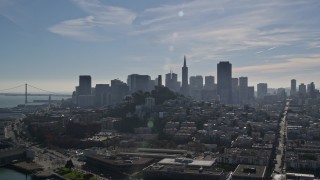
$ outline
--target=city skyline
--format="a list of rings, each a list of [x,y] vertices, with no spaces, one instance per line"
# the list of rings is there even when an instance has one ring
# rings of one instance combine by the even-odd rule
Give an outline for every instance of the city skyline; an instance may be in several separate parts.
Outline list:
[[[320,61],[319,25],[318,21],[320,1],[280,1],[245,3],[241,1],[234,2],[190,1],[181,0],[173,2],[167,1],[156,2],[138,1],[142,3],[126,3],[115,1],[104,2],[99,0],[91,1],[78,0],[68,1],[34,1],[30,2],[4,0],[0,2],[0,22],[3,27],[0,31],[2,55],[2,64],[0,68],[0,80],[1,88],[7,88],[27,82],[42,88],[54,91],[72,91],[77,83],[77,76],[83,74],[91,75],[93,79],[92,84],[109,83],[113,78],[125,81],[128,74],[149,74],[153,80],[160,74],[164,77],[171,70],[178,75],[178,80],[181,81],[181,63],[184,55],[188,58],[189,76],[199,75],[205,76],[212,75],[217,77],[216,64],[220,61],[229,61],[233,66],[233,77],[239,77],[244,76],[249,78],[249,86],[256,85],[261,82],[268,83],[268,87],[290,87],[290,79],[297,79],[297,85],[302,83],[307,84],[314,82],[318,84]]]

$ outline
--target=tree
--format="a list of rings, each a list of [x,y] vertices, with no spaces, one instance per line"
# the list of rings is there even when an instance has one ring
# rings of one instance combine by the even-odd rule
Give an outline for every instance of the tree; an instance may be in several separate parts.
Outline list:
[[[136,116],[132,116],[134,117],[128,117],[124,118],[116,124],[114,128],[119,131],[122,132],[129,133],[127,132],[132,133],[134,132],[134,128],[146,126],[146,124],[147,122],[141,120]]]
[[[89,180],[93,177],[95,176],[92,174],[85,174],[83,177],[84,180]]]
[[[74,167],[74,165],[71,159],[67,161],[65,167],[65,168],[69,168],[70,169]]]
[[[132,94],[135,106],[136,105],[141,105],[145,103],[145,98],[147,97],[147,93],[142,92],[144,91],[138,90],[140,91],[135,92]]]
[[[161,104],[166,101],[170,99],[175,99],[177,98],[177,94],[172,91],[168,88],[163,86],[157,86],[154,88],[156,89],[151,92],[151,96],[155,98],[155,102],[157,105]]]

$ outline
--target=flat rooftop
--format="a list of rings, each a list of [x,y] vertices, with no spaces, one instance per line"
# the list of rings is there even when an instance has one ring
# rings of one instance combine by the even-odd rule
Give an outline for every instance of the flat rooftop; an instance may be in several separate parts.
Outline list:
[[[157,159],[166,158],[175,158],[178,156],[176,155],[169,154],[157,153],[133,153],[121,152],[116,155],[123,156],[139,157],[154,158],[159,158]]]
[[[156,153],[160,153],[175,154],[184,154],[188,152],[187,150],[183,150],[171,149],[162,149],[146,148],[137,148],[137,152],[141,152]]]
[[[242,164],[238,165],[232,176],[235,177],[242,177],[251,178],[249,177],[256,178],[263,178],[265,176],[266,166],[248,165],[247,165]]]
[[[166,158],[158,162],[158,164],[163,165],[182,165],[187,164],[187,166],[191,166],[206,167],[211,167],[214,163],[214,161],[197,160],[190,159],[184,158],[178,158],[174,159],[170,158]]]
[[[181,165],[166,165],[154,164],[150,166],[144,169],[146,170],[143,171],[153,171],[169,173],[176,172],[182,174],[200,174],[217,175],[219,176],[225,173],[224,172],[223,170],[216,170],[211,168],[209,169],[205,169],[205,168],[200,171],[199,172],[199,168],[193,168],[185,167]]]
[[[122,159],[118,157],[117,157],[114,159],[113,159],[110,157],[105,156],[101,155],[95,155],[91,156],[88,156],[88,157],[97,161],[98,161],[115,166],[132,165],[130,166],[139,165],[143,165],[148,163],[152,161],[154,159],[150,158],[134,158],[126,160]]]

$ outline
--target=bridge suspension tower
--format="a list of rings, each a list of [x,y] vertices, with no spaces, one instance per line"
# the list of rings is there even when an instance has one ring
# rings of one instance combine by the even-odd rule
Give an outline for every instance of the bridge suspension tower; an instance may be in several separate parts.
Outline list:
[[[28,103],[27,98],[27,86],[28,86],[26,82],[25,87],[25,104],[27,104]]]

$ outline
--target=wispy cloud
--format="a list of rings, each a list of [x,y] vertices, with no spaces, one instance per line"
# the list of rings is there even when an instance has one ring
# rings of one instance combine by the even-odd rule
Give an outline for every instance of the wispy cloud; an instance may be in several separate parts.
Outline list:
[[[310,42],[306,45],[308,46],[307,49],[309,49],[320,48],[320,37],[318,40],[311,42]]]
[[[200,48],[207,46],[219,46],[223,48],[211,53],[220,54],[233,50],[237,51],[237,47],[241,46],[241,50],[247,49],[270,48],[274,48],[292,44],[294,42],[300,41],[304,39],[312,39],[313,36],[319,35],[319,31],[313,32],[307,32],[294,20],[298,13],[291,9],[297,6],[303,7],[307,2],[266,1],[251,3],[240,1],[215,1],[207,0],[197,1],[195,0],[178,4],[172,3],[158,7],[148,8],[139,13],[135,13],[128,9],[120,7],[108,6],[97,0],[88,1],[84,0],[73,0],[73,2],[87,14],[87,16],[64,21],[49,28],[50,31],[57,34],[82,40],[100,40],[104,37],[110,38],[110,34],[115,33],[122,33],[123,36],[130,35],[137,36],[141,35],[146,36],[150,36],[157,42],[168,46],[168,50],[172,51],[173,47],[185,46],[189,50],[195,47]],[[285,8],[289,16],[282,13]],[[202,56],[208,58],[208,54]]]
[[[21,27],[21,24],[19,16],[16,12],[19,11],[23,11],[23,9],[14,9],[16,8],[18,3],[19,3],[19,0],[14,1],[12,0],[1,0],[0,3],[0,16],[2,16],[17,26]],[[22,16],[22,13],[19,15]]]
[[[272,47],[266,50],[269,51],[277,48],[277,46],[273,46],[275,47]]]
[[[125,8],[112,6],[105,5],[100,2],[100,0],[93,0],[87,1],[89,0],[73,0],[74,3],[78,6],[84,11],[96,18],[96,24],[112,25],[127,24],[131,24],[135,18],[136,14],[129,10]]]
[[[81,18],[67,20],[48,28],[50,32],[63,36],[73,38],[78,40],[91,41],[104,41],[113,38],[109,35],[124,31],[127,27],[131,25],[136,17],[135,13],[127,9],[119,7],[110,6],[102,4],[99,0],[93,0],[89,1],[83,0],[73,0],[74,3],[85,12],[89,15]]]
[[[272,46],[274,47],[271,47],[265,50],[263,50],[256,52],[256,54],[265,53],[263,52],[270,51],[277,48],[277,46]]]
[[[269,74],[271,73],[280,72],[284,73],[289,72],[295,72],[300,71],[307,70],[310,68],[320,68],[320,54],[315,54],[317,55],[312,55],[304,57],[292,58],[287,59],[285,62],[265,64],[253,65],[251,66],[237,67],[232,70],[236,73],[240,73],[244,72],[249,73],[254,73],[258,74],[265,73]]]
[[[278,47],[287,46],[298,43],[302,46],[308,40],[319,36],[319,31],[310,29],[314,28],[312,21],[305,20],[303,21],[299,19],[301,12],[294,10],[297,8],[307,11],[305,7],[310,7],[310,2],[267,1],[262,1],[251,3],[240,1],[216,1],[205,0],[201,1],[191,1],[186,3],[166,5],[154,8],[146,9],[143,13],[139,15],[136,21],[136,28],[132,34],[137,35],[149,35],[159,40],[158,42],[168,46],[183,47],[189,52],[196,49],[205,50],[191,53],[196,54],[200,61],[208,58],[217,57],[217,54],[231,54],[232,51],[240,51],[244,53],[247,51],[255,51],[257,54],[273,50]],[[183,18],[177,14],[181,11],[185,12]],[[210,46],[212,51],[206,51]],[[178,34],[178,36],[173,36],[173,34]]]
[[[235,73],[252,72],[262,73],[266,72],[271,73],[283,71],[292,71],[299,69],[305,69],[310,67],[319,66],[319,56],[312,55],[308,52],[300,52],[303,56],[295,56],[293,48],[318,48],[320,32],[312,19],[301,18],[301,14],[317,9],[320,5],[318,1],[256,1],[252,2],[243,0],[233,1],[192,0],[181,3],[171,3],[156,7],[147,8],[137,13],[125,8],[106,5],[98,0],[89,1],[81,0],[73,0],[75,4],[87,14],[87,16],[64,21],[49,28],[51,32],[64,36],[87,41],[111,40],[109,38],[117,38],[117,34],[131,39],[144,38],[163,46],[169,54],[182,53],[188,54],[188,60],[195,63],[204,61],[237,60],[249,61],[248,56],[252,64],[256,65],[235,68]],[[181,64],[167,57],[163,66],[164,71],[174,70],[180,68]],[[138,57],[129,60],[139,62],[144,60]],[[278,57],[282,61],[275,61]]]

